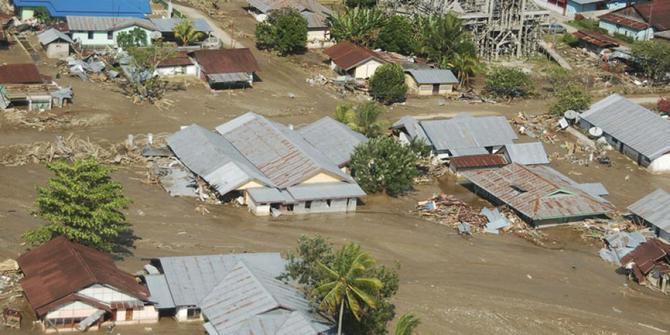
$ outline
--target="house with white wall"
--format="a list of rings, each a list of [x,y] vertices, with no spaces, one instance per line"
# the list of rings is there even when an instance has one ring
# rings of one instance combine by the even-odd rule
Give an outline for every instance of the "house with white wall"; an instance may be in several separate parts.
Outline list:
[[[152,41],[152,36],[160,36],[159,29],[149,20],[141,18],[123,17],[103,17],[81,16],[68,16],[66,19],[70,35],[74,41],[79,42],[82,48],[87,48],[116,47],[119,35],[123,33],[129,33],[137,28],[142,31],[146,37],[145,45],[151,45]]]
[[[377,68],[387,62],[380,55],[373,51],[364,47],[352,43],[347,41],[344,41],[324,50],[324,52],[330,59],[331,63],[330,68],[336,72],[344,75],[348,75],[356,79],[368,79],[374,74]]]
[[[196,62],[190,57],[186,51],[179,51],[170,57],[160,62],[156,67],[155,75],[166,77],[183,76],[187,76],[198,77],[198,68]]]
[[[600,16],[599,27],[608,31],[609,34],[621,34],[637,40],[648,40],[653,39],[655,33],[670,30],[670,2],[666,1],[655,0],[653,1],[636,3]]]
[[[115,266],[111,255],[77,243],[72,242],[63,237],[58,237],[20,256],[17,261],[24,276],[21,284],[28,302],[43,330],[50,332],[82,331],[95,326],[99,329],[105,322],[113,322],[117,325],[154,323],[158,321],[158,311],[150,300],[147,288],[140,284],[134,276],[122,271]]]

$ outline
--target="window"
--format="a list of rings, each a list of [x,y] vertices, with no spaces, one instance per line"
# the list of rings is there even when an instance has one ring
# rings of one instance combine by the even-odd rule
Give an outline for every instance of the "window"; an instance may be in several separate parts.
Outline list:
[[[312,201],[306,201],[305,204],[305,209],[311,209]]]
[[[326,203],[329,208],[331,205],[331,200],[326,200]]]
[[[90,40],[94,39],[94,32],[92,31],[88,31],[88,39]]]
[[[188,309],[187,310],[187,319],[191,320],[194,319],[199,319],[201,315],[201,311],[200,308],[190,308]]]
[[[113,33],[114,32],[110,31],[108,32],[107,33],[107,39],[109,40],[113,40]]]

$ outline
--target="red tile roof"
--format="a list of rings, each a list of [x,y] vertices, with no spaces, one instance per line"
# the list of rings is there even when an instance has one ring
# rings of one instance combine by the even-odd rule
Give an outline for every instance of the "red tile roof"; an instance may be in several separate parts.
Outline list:
[[[385,62],[380,55],[369,49],[359,46],[347,41],[346,40],[324,50],[324,53],[330,57],[335,64],[346,71],[370,59],[375,59],[383,63]]]
[[[0,84],[40,84],[44,81],[35,64],[28,63],[26,64],[12,64],[0,65]]]
[[[63,237],[58,237],[20,256],[17,261],[24,275],[21,283],[28,301],[37,315],[44,315],[57,306],[59,301],[71,299],[77,300],[74,294],[83,289],[94,284],[101,284],[110,286],[124,293],[144,301],[148,300],[149,295],[147,289],[138,283],[133,276],[118,269],[109,254],[70,241]]]
[[[451,167],[457,170],[460,169],[479,168],[494,167],[498,167],[506,165],[507,161],[503,155],[493,154],[486,154],[482,155],[476,155],[466,156],[452,157],[449,162],[450,166]]]
[[[584,31],[581,30],[574,33],[573,34],[575,37],[590,44],[594,45],[598,47],[602,47],[619,46],[618,41],[612,38],[605,34],[599,33],[598,32]]]
[[[191,53],[204,72],[209,75],[214,74],[250,72],[259,72],[259,67],[255,58],[249,48],[240,48],[238,49],[197,50]]]

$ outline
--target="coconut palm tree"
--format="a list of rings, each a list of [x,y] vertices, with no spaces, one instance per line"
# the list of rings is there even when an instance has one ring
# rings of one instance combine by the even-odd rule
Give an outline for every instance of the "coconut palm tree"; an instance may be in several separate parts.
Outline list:
[[[373,44],[382,27],[387,23],[387,16],[382,11],[375,9],[359,8],[357,7],[335,15],[328,18],[328,24],[333,38],[338,41],[349,41],[353,43],[365,46],[369,46]]]
[[[459,81],[460,87],[468,87],[470,83],[470,78],[474,75],[482,70],[482,66],[478,59],[474,54],[470,53],[458,53],[453,56],[450,62],[451,67],[456,70]]]
[[[352,243],[343,247],[337,254],[331,267],[318,263],[327,281],[316,288],[317,293],[324,296],[319,307],[333,314],[338,313],[338,335],[342,334],[342,321],[345,305],[357,320],[360,320],[365,308],[375,308],[377,304],[377,294],[384,284],[377,278],[366,277],[366,272],[374,266],[375,261],[356,244]]]
[[[181,45],[187,46],[196,41],[201,40],[204,36],[203,32],[196,31],[191,21],[187,19],[183,19],[180,23],[174,26],[173,30],[175,37]]]
[[[412,335],[415,328],[419,325],[420,319],[415,315],[411,313],[407,313],[400,317],[396,325],[394,335]]]

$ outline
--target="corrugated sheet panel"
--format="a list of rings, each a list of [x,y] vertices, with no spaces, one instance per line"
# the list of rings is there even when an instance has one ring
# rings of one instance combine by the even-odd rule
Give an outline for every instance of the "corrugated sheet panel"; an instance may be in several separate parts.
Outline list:
[[[325,117],[298,130],[298,133],[309,143],[340,167],[348,163],[355,148],[355,147],[369,140],[365,136],[352,130],[347,126],[329,117]]]
[[[584,183],[580,184],[577,184],[574,186],[585,192],[591,195],[596,196],[605,196],[609,194],[607,190],[603,184],[601,183]]]
[[[314,200],[335,199],[358,198],[366,195],[357,183],[316,183],[318,184],[298,185],[300,186],[289,187],[287,190],[296,201],[304,201]]]
[[[398,129],[404,128],[411,139],[415,139],[423,140],[427,145],[431,145],[430,139],[428,137],[421,126],[418,120],[410,116],[404,116],[399,120],[395,123],[394,123],[392,127]]]
[[[462,148],[481,148],[493,146],[500,146],[512,143],[517,137],[506,118],[502,116],[473,117],[468,115],[465,115],[446,120],[429,120],[420,122],[423,129],[437,151],[456,151]]]
[[[165,309],[174,308],[175,306],[165,275],[161,274],[156,274],[152,275],[148,275],[144,276],[146,283],[150,293],[150,297],[149,300],[156,303],[158,309]]]
[[[409,73],[415,80],[419,84],[456,84],[459,82],[455,75],[449,70],[441,69],[406,69],[405,71]]]
[[[74,43],[68,35],[53,28],[51,28],[39,34],[37,34],[39,42],[43,45],[47,45],[55,41],[60,40],[64,41],[71,44]]]
[[[180,18],[153,18],[149,20],[156,26],[159,31],[164,32],[173,32],[175,26],[181,23],[182,19]],[[213,30],[206,20],[201,18],[191,19],[192,26],[196,31],[206,33],[212,32]]]
[[[657,189],[628,207],[631,212],[663,230],[670,232],[670,194],[662,189]]]
[[[524,165],[549,164],[550,163],[546,152],[542,143],[540,142],[532,142],[530,143],[508,144],[505,147],[509,157],[512,162]]]
[[[116,0],[112,1],[108,0],[89,1],[75,0],[12,0],[13,5],[17,7],[45,7],[49,12],[52,17],[65,17],[70,15],[83,16],[104,16],[127,17],[143,17],[147,14],[151,14],[150,0]]]
[[[246,190],[249,196],[257,203],[282,203],[287,204],[294,203],[295,200],[292,197],[287,191],[280,190],[275,188],[251,188]]]
[[[126,17],[88,16],[67,16],[66,19],[69,31],[114,31],[128,27],[137,26],[145,28],[154,31],[158,31],[158,28],[150,21],[146,19]]]
[[[614,94],[592,105],[589,110],[581,114],[581,118],[587,121],[636,151],[653,160],[670,151],[670,121],[663,119],[657,114],[617,94]]]
[[[457,169],[477,168],[490,167],[496,167],[506,165],[507,161],[503,155],[497,154],[484,154],[482,155],[460,156],[451,158],[449,163],[450,167]]]
[[[207,79],[209,84],[224,83],[229,83],[248,82],[253,79],[249,73],[243,72],[236,72],[234,73],[226,73],[208,74]]]

